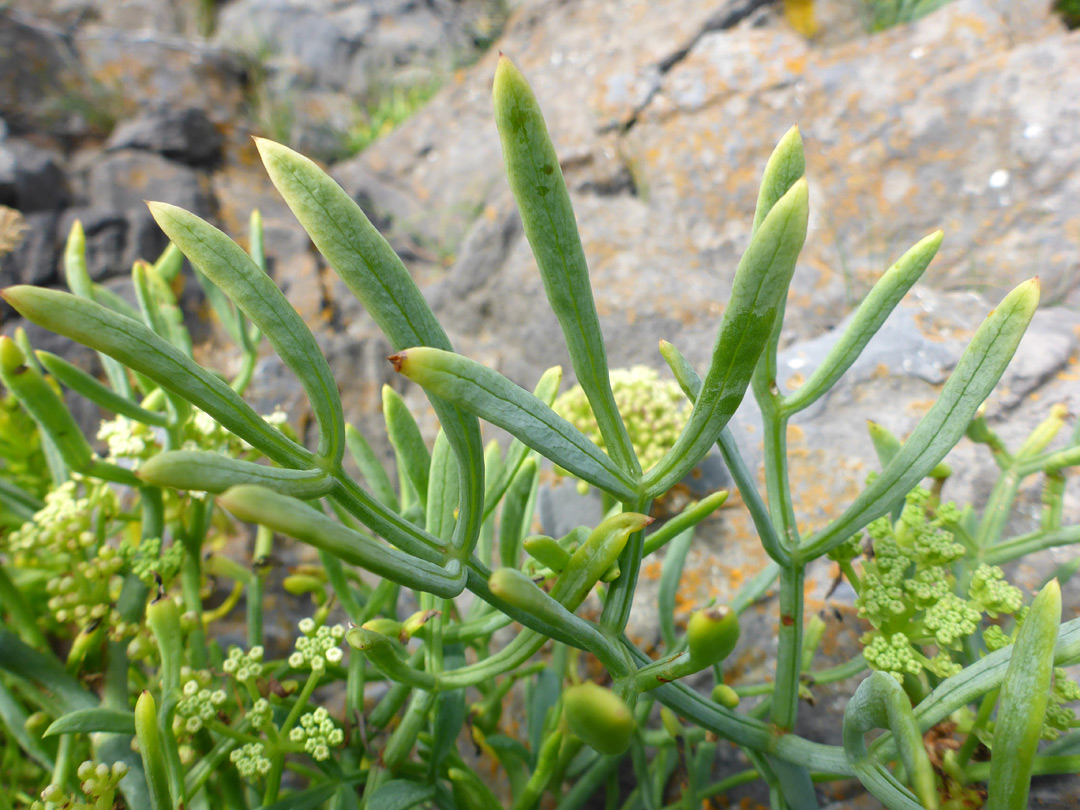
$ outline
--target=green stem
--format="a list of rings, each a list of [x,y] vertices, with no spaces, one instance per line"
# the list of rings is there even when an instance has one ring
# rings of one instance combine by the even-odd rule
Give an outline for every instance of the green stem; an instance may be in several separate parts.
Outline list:
[[[625,547],[619,558],[620,575],[611,585],[602,612],[599,623],[601,629],[614,637],[621,633],[625,627],[629,618],[645,546],[644,529],[631,534]],[[642,498],[635,501],[624,503],[624,511],[647,514],[651,506],[651,500]]]
[[[267,567],[266,563],[272,551],[273,531],[260,525],[257,530],[252,556],[252,566],[253,576],[248,588],[246,605],[247,617],[247,639],[249,648],[263,644],[263,594]]]
[[[771,715],[773,721],[779,728],[789,730],[793,728],[797,718],[801,669],[803,622],[803,591],[806,571],[800,566],[781,567],[779,601],[780,605],[779,644],[776,663],[776,672]]]

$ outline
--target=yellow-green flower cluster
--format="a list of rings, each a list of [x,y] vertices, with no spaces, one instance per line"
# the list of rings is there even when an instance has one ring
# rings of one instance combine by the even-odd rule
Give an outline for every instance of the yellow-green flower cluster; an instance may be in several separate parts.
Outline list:
[[[173,734],[179,738],[186,735],[192,735],[201,730],[206,722],[214,718],[227,701],[227,696],[224,690],[210,688],[212,677],[208,671],[187,672],[182,673],[181,697],[177,705],[173,725]]]
[[[316,761],[326,761],[330,755],[330,749],[341,745],[344,741],[344,733],[334,722],[325,708],[319,707],[312,712],[306,714],[301,717],[298,725],[289,732],[289,740],[295,743],[302,743],[306,752]]]
[[[271,768],[271,762],[267,755],[265,746],[261,743],[249,742],[233,750],[230,754],[230,760],[236,767],[241,777],[248,781],[254,781],[270,772]]]
[[[160,452],[161,447],[154,429],[147,425],[123,416],[118,416],[111,420],[102,420],[96,438],[107,443],[109,461],[127,460],[132,462],[129,466],[137,468],[140,462]]]
[[[6,536],[6,549],[16,567],[70,568],[70,559],[85,559],[100,540],[96,532],[97,521],[105,522],[118,511],[118,501],[112,489],[106,483],[87,480],[85,484],[85,494],[80,497],[77,481],[71,480],[54,489],[45,496],[45,506],[28,522]]]
[[[340,646],[345,636],[345,629],[343,625],[323,626],[316,627],[314,620],[310,618],[304,618],[297,624],[303,635],[296,640],[294,652],[288,658],[289,665],[295,669],[309,669],[314,672],[323,672],[328,664],[339,664],[344,656]]]
[[[655,465],[673,445],[688,420],[692,406],[675,381],[661,381],[656,370],[642,364],[628,369],[613,369],[610,373],[610,381],[616,405],[624,421],[631,441],[645,471]],[[554,401],[553,410],[580,430],[600,447],[605,446],[589,403],[580,385],[576,385]]]
[[[924,669],[940,677],[948,677],[961,669],[952,656],[964,639],[977,631],[985,615],[992,617],[1016,612],[1022,604],[1022,593],[1006,581],[1000,568],[980,564],[973,577],[966,596],[957,593],[952,564],[968,552],[952,532],[961,513],[952,503],[935,506],[928,490],[918,487],[907,496],[899,518],[895,523],[886,515],[874,521],[866,528],[873,545],[873,558],[864,563],[858,578],[856,605],[859,616],[868,620],[875,629],[863,636],[864,655],[871,667],[897,676],[920,674]],[[833,558],[843,565],[850,563],[859,547],[859,538],[851,538]],[[982,636],[991,651],[1009,643],[999,628],[990,627]],[[923,651],[923,646],[937,647],[932,651]]]
[[[263,646],[255,645],[246,653],[236,646],[230,648],[228,655],[222,666],[223,670],[241,683],[252,683],[262,674],[264,651]]]
[[[119,579],[117,575],[123,565],[123,558],[111,546],[102,546],[95,558],[77,563],[70,573],[51,578],[46,584],[46,591],[50,597],[47,604],[57,622],[63,624],[74,622],[84,626],[89,623],[106,617],[112,610],[111,605],[119,593]]]
[[[174,541],[162,550],[161,538],[148,538],[135,541],[126,539],[119,545],[119,550],[131,572],[148,585],[153,585],[159,578],[163,587],[167,589],[173,580],[179,573],[185,554],[183,544]]]
[[[96,810],[112,807],[119,783],[130,769],[124,762],[116,762],[112,766],[85,760],[76,771],[85,800],[67,793],[60,785],[50,784],[41,793],[41,802],[31,803],[31,810],[43,810],[47,806],[64,808],[64,810]]]

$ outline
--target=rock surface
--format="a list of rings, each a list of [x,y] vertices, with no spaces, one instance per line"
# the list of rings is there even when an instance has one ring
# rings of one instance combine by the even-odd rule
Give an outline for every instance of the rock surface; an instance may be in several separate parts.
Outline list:
[[[572,192],[612,366],[661,362],[655,342],[670,339],[704,372],[739,257],[747,242],[760,172],[775,142],[797,122],[806,145],[812,207],[809,236],[789,295],[781,359],[781,387],[791,391],[819,363],[854,305],[905,248],[938,226],[947,231],[943,249],[924,277],[833,392],[792,421],[787,441],[801,532],[821,526],[852,500],[876,462],[862,424],[871,417],[903,437],[929,408],[976,326],[1007,289],[1037,271],[1045,304],[988,408],[991,424],[1014,446],[1056,401],[1079,413],[1080,149],[1080,34],[1066,32],[1047,7],[996,0],[957,0],[919,22],[870,37],[854,24],[855,0],[821,0],[821,35],[808,42],[765,0],[693,0],[678,7],[642,0],[526,0],[517,4],[498,43],[534,84]],[[213,38],[196,39],[187,3],[18,0],[0,12],[0,113],[11,133],[0,140],[0,201],[25,211],[33,230],[0,269],[1,281],[56,284],[62,241],[76,216],[87,229],[91,274],[115,285],[136,257],[154,258],[164,243],[141,203],[148,196],[184,205],[241,237],[253,207],[263,211],[271,274],[316,334],[338,379],[349,418],[385,453],[378,410],[384,382],[401,389],[432,436],[436,421],[420,391],[392,375],[387,341],[317,254],[262,172],[247,135],[283,133],[302,149],[331,156],[363,95],[382,83],[414,83],[455,67],[500,25],[497,2],[233,0],[223,6]],[[458,68],[427,107],[358,156],[329,167],[405,260],[458,349],[530,389],[545,368],[570,364],[506,185],[489,93],[496,54],[490,50],[474,67]],[[680,586],[680,616],[711,598],[727,599],[767,563],[745,514],[733,504],[703,527]],[[809,573],[807,612],[829,609],[828,654],[846,655],[860,632],[843,589],[827,597],[836,572],[821,561]],[[291,373],[269,353],[262,359],[250,395],[261,412],[283,405],[298,425],[308,424],[306,403]],[[956,471],[945,494],[962,502],[983,503],[996,473],[984,449],[963,441],[949,460]],[[775,638],[776,606],[768,601],[749,617],[736,664],[742,678],[765,679],[774,650],[755,641]],[[817,689],[817,706],[804,709],[801,732],[835,743],[838,712],[854,684]],[[656,563],[646,567],[630,630],[644,645],[656,644]],[[749,399],[732,425],[755,470],[762,440]],[[544,490],[543,513],[598,508],[565,484]],[[1071,554],[1050,549],[1013,572],[1030,589]],[[1022,531],[1037,517],[1039,489],[1028,486],[1010,533]],[[208,364],[227,369],[235,356],[215,344],[202,350]],[[1067,590],[1067,619],[1078,614],[1080,597]],[[1078,495],[1069,491],[1065,513],[1080,518]]]

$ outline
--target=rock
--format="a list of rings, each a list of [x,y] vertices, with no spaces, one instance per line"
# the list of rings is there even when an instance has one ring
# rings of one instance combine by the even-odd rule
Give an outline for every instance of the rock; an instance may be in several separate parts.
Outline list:
[[[27,140],[19,138],[0,139],[0,204],[15,208],[25,213],[57,210],[68,204],[70,196],[65,175],[61,167],[62,159],[52,151],[40,147]]]
[[[246,64],[235,52],[219,46],[151,33],[133,33],[97,25],[85,25],[75,33],[73,44],[95,93],[99,116],[107,123],[106,134],[118,122],[132,117],[140,110],[180,109],[198,108],[215,124],[233,124],[242,119],[246,93]]]
[[[222,9],[214,39],[227,47],[238,49],[260,67],[251,74],[261,133],[285,141],[317,159],[336,160],[349,151],[347,132],[365,116],[365,108],[396,86],[415,87],[438,82],[461,62],[470,62],[478,44],[501,26],[502,8],[495,0],[421,3],[374,0],[319,0],[313,3],[294,0],[233,0]]]
[[[121,123],[112,133],[106,144],[107,150],[135,149],[157,153],[167,158],[192,166],[204,166],[212,164],[220,158],[223,137],[201,109],[187,108],[179,110],[164,109],[158,112],[143,113],[138,118]]]
[[[89,199],[97,206],[118,210],[142,209],[146,200],[157,200],[174,204],[201,215],[207,215],[211,209],[207,184],[204,177],[192,169],[159,156],[136,150],[125,150],[112,153],[95,162],[89,169],[87,187]]]
[[[499,17],[499,3],[476,0],[461,3],[437,2],[423,4],[380,0],[317,0],[311,3],[294,0],[232,0],[220,11],[215,38],[219,42],[261,58],[278,90],[315,88],[341,92],[358,99],[380,82],[392,82],[394,72],[404,66],[446,70],[475,46],[475,33],[485,27],[498,26],[496,21],[485,22],[485,17]]]
[[[0,267],[0,286],[7,286],[11,284],[27,284],[48,286],[58,278],[60,254],[57,236],[57,228],[60,215],[55,212],[37,212],[26,215],[27,231],[22,241],[11,254],[5,257]]]
[[[77,97],[83,78],[71,58],[71,48],[62,31],[26,15],[3,9],[0,13],[0,114],[6,118],[14,133],[44,131],[57,134],[79,133],[85,130],[86,122],[71,102]]]
[[[155,260],[167,244],[167,240],[155,223],[145,205],[145,201],[154,200],[175,204],[204,217],[210,216],[212,208],[208,179],[191,168],[151,153],[133,150],[121,150],[104,156],[88,168],[86,180],[87,196],[95,209],[124,217],[126,228],[121,264],[125,273],[136,259]]]

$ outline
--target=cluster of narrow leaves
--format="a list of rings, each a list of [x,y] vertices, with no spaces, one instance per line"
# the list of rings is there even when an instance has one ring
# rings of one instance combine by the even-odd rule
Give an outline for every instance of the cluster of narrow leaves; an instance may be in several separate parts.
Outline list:
[[[805,566],[830,552],[852,570],[849,538],[868,528],[883,550],[864,567],[863,583],[892,565],[930,572],[949,584],[966,576],[917,489],[966,432],[994,447],[995,438],[977,414],[1010,360],[1038,303],[1038,282],[1022,283],[988,315],[925,418],[838,519],[802,538],[792,506],[784,442],[788,421],[835,385],[931,260],[942,234],[923,238],[881,277],[805,385],[786,397],[776,387],[776,356],[788,288],[808,228],[808,187],[801,138],[794,128],[781,139],[765,169],[751,231],[703,378],[668,342],[659,348],[693,409],[672,422],[661,451],[643,453],[636,414],[620,412],[569,195],[538,104],[523,76],[503,57],[496,71],[494,100],[509,182],[591,420],[586,431],[554,410],[561,371],[547,371],[531,391],[457,353],[401,261],[349,196],[312,162],[275,142],[257,142],[272,181],[328,263],[375,319],[394,349],[393,368],[423,388],[441,426],[429,447],[399,393],[384,388],[383,410],[397,471],[396,485],[367,439],[346,423],[336,382],[310,331],[265,271],[257,219],[247,250],[194,214],[157,202],[149,207],[173,245],[157,263],[135,265],[136,309],[89,282],[81,230],[73,231],[65,258],[70,293],[16,286],[3,295],[24,317],[100,352],[108,385],[20,340],[0,339],[0,377],[36,426],[42,461],[27,443],[0,491],[7,523],[0,605],[12,629],[0,631],[0,715],[5,733],[49,774],[40,802],[104,807],[119,789],[130,808],[504,808],[477,756],[496,762],[512,809],[529,810],[551,793],[562,809],[580,808],[599,790],[629,806],[660,807],[674,792],[685,807],[754,779],[764,780],[776,807],[816,807],[812,778],[855,776],[890,808],[936,807],[947,786],[931,765],[921,734],[975,701],[981,701],[966,740],[1024,756],[954,759],[949,779],[966,784],[989,780],[992,807],[1021,807],[1033,772],[1077,771],[1075,734],[1062,735],[1055,753],[1035,751],[1054,694],[1066,698],[1054,668],[1080,660],[1080,623],[1060,624],[1060,591],[1053,581],[1034,599],[1010,645],[983,650],[974,632],[934,639],[957,656],[918,671],[874,672],[857,687],[845,713],[843,746],[826,746],[793,733],[806,683],[857,676],[867,668],[862,657],[825,673],[810,672],[822,626],[802,616]],[[680,627],[674,597],[696,526],[728,497],[719,491],[654,527],[650,505],[692,470],[717,444],[771,562],[726,605],[702,604]],[[262,338],[296,376],[309,401],[319,435],[314,451],[243,401]],[[244,357],[231,380],[196,364],[172,288],[183,255],[190,261],[211,305]],[[542,459],[601,490],[609,507],[601,522],[555,537],[531,533]],[[264,577],[282,536],[314,548],[319,562],[289,572],[283,587],[315,605],[290,647],[275,649],[263,629]],[[772,684],[727,683],[724,662],[739,641],[739,616],[778,580],[779,639]],[[641,650],[624,635],[643,560],[662,550],[660,649]],[[726,426],[749,390],[763,414],[765,494]],[[109,455],[98,456],[63,403],[58,383],[116,415],[99,432]],[[975,539],[987,567],[1062,540],[1059,491],[1055,518],[1036,536],[999,543]],[[1004,616],[1016,600],[990,569],[974,569],[971,596]],[[229,518],[258,527],[247,560],[207,555],[219,536],[236,531]],[[244,597],[246,641],[224,650],[206,629]],[[713,782],[718,738],[740,746],[751,767]],[[889,616],[869,587],[859,598],[884,635]],[[512,434],[509,447],[481,443],[480,419]],[[218,607],[206,607],[209,578],[235,583]],[[1015,480],[1032,458],[996,448]],[[638,780],[622,797],[618,771],[627,760]],[[683,680],[699,673],[715,682],[709,697]],[[1057,472],[1076,462],[1069,451],[1037,469]],[[1012,504],[1005,494],[986,513],[993,522]],[[878,727],[888,730],[868,749],[863,735]],[[522,699],[523,719],[504,709]]]

